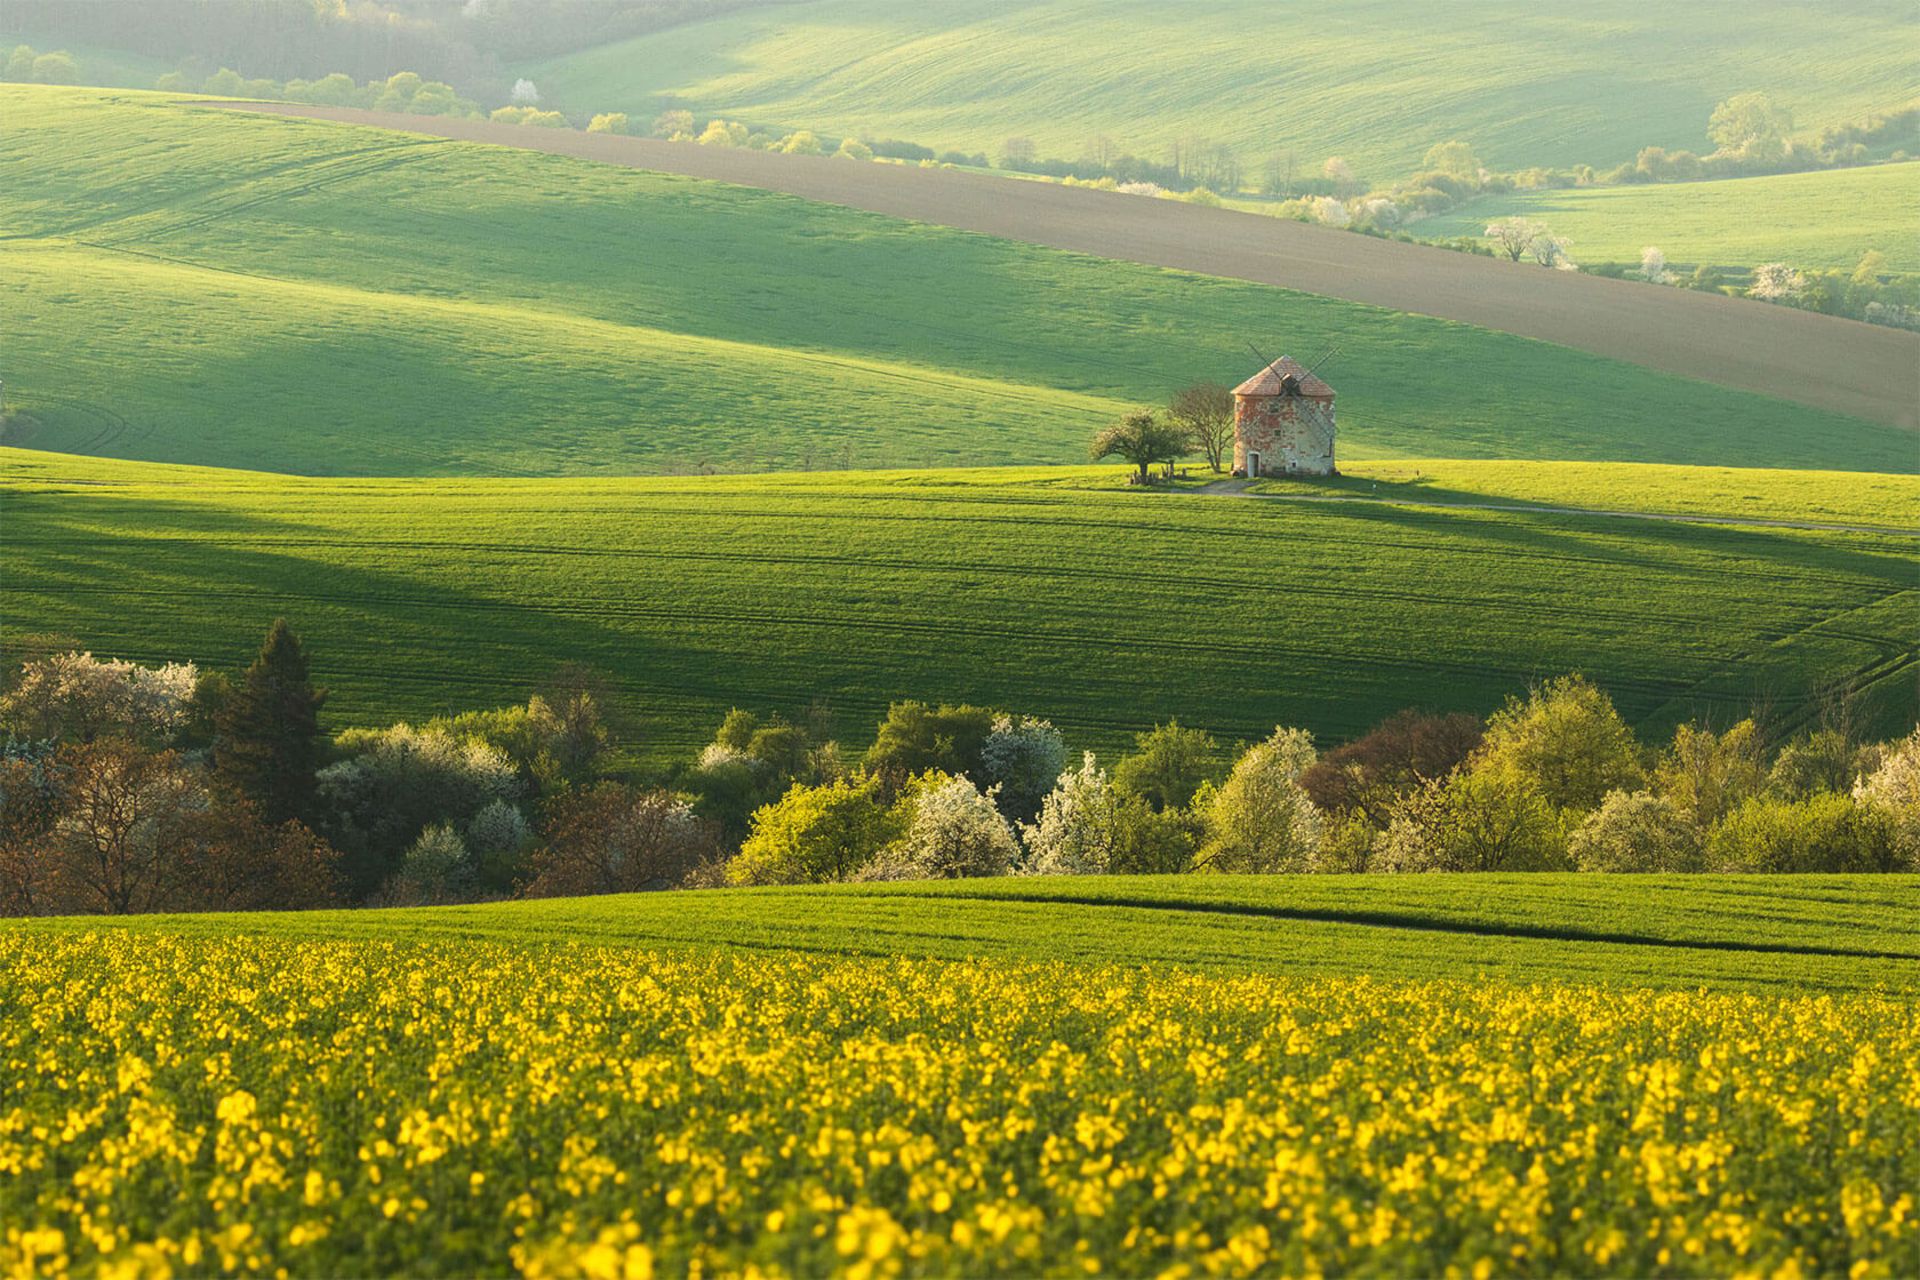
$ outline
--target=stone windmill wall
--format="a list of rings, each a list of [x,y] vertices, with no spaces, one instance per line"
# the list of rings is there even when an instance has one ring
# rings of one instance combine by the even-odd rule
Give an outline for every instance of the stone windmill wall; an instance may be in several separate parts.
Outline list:
[[[1334,394],[1333,389],[1289,357],[1282,357],[1235,389],[1234,473],[1238,475],[1336,475]]]

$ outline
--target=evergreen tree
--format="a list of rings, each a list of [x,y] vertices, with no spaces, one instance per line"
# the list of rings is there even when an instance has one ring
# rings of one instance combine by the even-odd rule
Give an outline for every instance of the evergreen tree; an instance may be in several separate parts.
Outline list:
[[[255,659],[216,718],[215,770],[230,787],[256,804],[269,824],[307,816],[311,811],[319,753],[318,713],[327,693],[311,685],[307,658],[298,638],[284,618],[276,619]]]

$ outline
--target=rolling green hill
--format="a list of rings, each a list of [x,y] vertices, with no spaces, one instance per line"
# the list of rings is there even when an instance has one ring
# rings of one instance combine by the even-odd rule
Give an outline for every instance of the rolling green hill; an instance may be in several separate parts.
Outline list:
[[[1875,729],[1893,734],[1916,717],[1912,537],[1891,534],[1687,524],[1437,505],[1475,500],[1473,463],[1448,463],[1417,501],[1298,501],[1106,490],[1117,469],[636,480],[323,480],[5,452],[9,630],[63,634],[103,655],[239,664],[275,615],[290,616],[308,639],[336,727],[515,701],[562,660],[602,667],[647,727],[640,750],[660,758],[690,754],[732,705],[797,713],[816,697],[829,702],[848,741],[863,745],[888,701],[908,697],[992,704],[1055,718],[1074,744],[1107,749],[1169,716],[1248,740],[1287,722],[1339,739],[1408,704],[1487,711],[1535,677],[1582,669],[1609,690],[1630,719],[1655,734],[1689,713],[1736,714],[1761,698],[1791,727],[1819,682],[1844,677],[1865,688]],[[1908,478],[1849,503],[1852,477],[1761,472],[1748,490],[1763,510],[1802,492],[1840,515],[1881,515],[1916,495]],[[1614,488],[1668,511],[1688,510],[1691,472],[1597,466],[1556,483],[1598,495]],[[1484,497],[1508,501],[1525,488],[1507,464],[1493,464]],[[1727,474],[1708,473],[1705,492],[1729,494]]]
[[[1801,128],[1840,123],[1903,103],[1911,94],[1911,7],[1896,0],[1857,0],[1836,4],[1599,0],[1570,9],[1508,1],[1442,6],[1405,0],[1228,0],[1202,5],[1126,0],[955,0],[937,5],[901,5],[895,0],[814,0],[731,14],[523,68],[548,97],[579,110],[621,110],[648,118],[670,103],[774,125],[914,140],[938,148],[996,151],[1008,136],[1031,136],[1043,155],[1079,156],[1094,135],[1109,135],[1122,148],[1163,159],[1176,140],[1229,142],[1255,163],[1286,149],[1315,171],[1327,155],[1343,154],[1364,177],[1380,180],[1410,173],[1428,146],[1454,137],[1471,141],[1494,167],[1620,163],[1646,145],[1709,150],[1704,130],[1715,103],[1735,93],[1764,89],[1793,111]]]
[[[517,151],[309,121],[255,117],[150,95],[0,86],[0,110],[25,125],[0,135],[0,295],[7,312],[8,443],[103,455],[314,474],[555,474],[1079,461],[1091,429],[1123,409],[1202,376],[1234,382],[1255,362],[1248,342],[1315,354],[1337,345],[1343,448],[1354,455],[1574,458],[1898,470],[1918,467],[1911,433],[1480,329],[1267,287],[1105,261],[741,188]]]
[[[1569,981],[1690,989],[1823,990],[1920,989],[1920,929],[1909,906],[1920,876],[1608,876],[1540,875],[1009,878],[996,880],[667,893],[409,910],[28,921],[0,928],[44,933],[110,928],[205,937],[258,935],[307,940],[415,941],[706,949],[1177,966],[1217,971],[1413,979],[1487,976],[1522,982]]]
[[[1582,262],[1639,262],[1644,246],[1659,246],[1671,263],[1749,268],[1764,262],[1785,261],[1798,267],[1852,268],[1869,249],[1883,252],[1892,271],[1920,272],[1920,235],[1915,234],[1915,210],[1920,208],[1920,161],[1860,168],[1697,183],[1523,191],[1480,198],[1452,212],[1417,223],[1413,230],[1422,237],[1478,236],[1490,220],[1516,215],[1534,218],[1572,240],[1574,256]]]

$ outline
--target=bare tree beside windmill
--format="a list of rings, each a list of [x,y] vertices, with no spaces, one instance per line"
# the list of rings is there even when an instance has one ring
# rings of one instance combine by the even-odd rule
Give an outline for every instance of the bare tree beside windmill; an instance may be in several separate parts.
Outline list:
[[[1287,356],[1268,360],[1256,350],[1265,367],[1234,389],[1233,474],[1255,478],[1264,475],[1336,475],[1334,392],[1315,372],[1336,352],[1330,351],[1309,368]]]

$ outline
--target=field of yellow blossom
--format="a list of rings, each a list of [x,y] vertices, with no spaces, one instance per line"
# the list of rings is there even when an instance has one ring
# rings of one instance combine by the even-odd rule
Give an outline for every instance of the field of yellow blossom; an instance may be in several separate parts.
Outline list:
[[[945,960],[458,940],[402,942],[136,931],[0,932],[0,1272],[152,1276],[238,1270],[287,1274],[769,1275],[1401,1273],[1914,1275],[1920,1264],[1920,1013],[1899,994],[1789,995],[1501,982],[1232,974],[1001,959]]]

